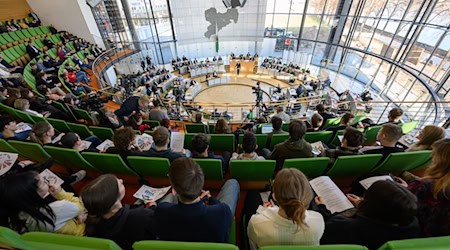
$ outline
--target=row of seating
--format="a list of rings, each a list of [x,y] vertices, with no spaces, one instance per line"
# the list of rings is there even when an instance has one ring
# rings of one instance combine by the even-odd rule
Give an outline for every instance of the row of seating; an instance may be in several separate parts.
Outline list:
[[[72,250],[122,250],[115,242],[110,240],[90,237],[84,237],[41,232],[31,232],[21,235],[8,228],[0,227],[0,247],[9,248],[31,250],[57,250],[61,249]],[[240,249],[233,244],[215,243],[158,241],[140,241],[133,244],[133,250],[234,250]],[[418,239],[398,240],[386,242],[379,250],[430,250],[447,249],[450,244],[450,235],[445,237],[423,238]],[[367,247],[356,245],[322,245],[320,246],[271,246],[261,247],[260,250],[367,250]]]
[[[33,39],[42,38],[46,36],[51,34],[50,27],[48,26],[39,26],[41,27],[37,27],[31,28],[18,30],[0,34],[0,46],[2,49],[6,49],[15,45],[26,42]]]

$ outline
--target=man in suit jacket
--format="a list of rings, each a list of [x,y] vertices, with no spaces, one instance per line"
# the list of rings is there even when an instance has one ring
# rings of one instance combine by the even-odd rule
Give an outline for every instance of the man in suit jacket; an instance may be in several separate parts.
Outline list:
[[[38,56],[41,52],[40,50],[35,47],[31,41],[30,41],[26,47],[26,51],[29,55],[31,59],[33,59]]]
[[[4,66],[7,71],[11,73],[21,73],[23,72],[23,68],[22,67],[10,65],[3,57],[0,53],[0,64]]]

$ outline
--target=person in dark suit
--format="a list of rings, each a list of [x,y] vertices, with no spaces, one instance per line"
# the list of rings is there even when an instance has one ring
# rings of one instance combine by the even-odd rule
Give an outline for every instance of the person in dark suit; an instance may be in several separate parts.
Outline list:
[[[239,75],[240,73],[241,65],[239,61],[237,62],[235,68],[236,66],[236,71],[237,73],[235,74]]]
[[[6,60],[5,61],[3,57],[0,53],[0,64],[4,66],[8,72],[13,73],[21,73],[23,72],[23,68],[22,67],[10,65]]]
[[[133,96],[129,98],[124,102],[123,102],[120,108],[114,112],[117,116],[120,119],[124,120],[128,120],[128,118],[133,112],[142,112],[141,115],[147,119],[148,117],[148,111],[145,111],[148,106],[150,102],[148,98],[149,97],[143,97]]]
[[[40,50],[35,47],[31,41],[30,41],[26,47],[26,51],[29,55],[31,59],[33,59],[38,56],[41,52]]]

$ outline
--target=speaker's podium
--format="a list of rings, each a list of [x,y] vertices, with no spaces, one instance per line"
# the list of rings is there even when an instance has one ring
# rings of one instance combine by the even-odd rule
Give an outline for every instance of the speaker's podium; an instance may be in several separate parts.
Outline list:
[[[240,74],[251,74],[255,73],[253,71],[256,64],[257,66],[257,58],[254,59],[256,60],[246,60],[246,58],[244,59],[230,59],[230,72],[236,74],[237,71],[236,66],[237,62],[240,62],[241,66],[240,70]]]

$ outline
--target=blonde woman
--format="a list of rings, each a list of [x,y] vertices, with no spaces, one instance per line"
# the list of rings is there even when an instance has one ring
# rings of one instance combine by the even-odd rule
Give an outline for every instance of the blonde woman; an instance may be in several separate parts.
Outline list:
[[[431,125],[427,125],[422,129],[417,137],[419,141],[411,146],[407,151],[432,150],[432,144],[437,141],[442,139],[445,138],[445,130],[442,128],[437,126]]]
[[[307,209],[313,197],[313,192],[305,175],[296,169],[291,168],[281,170],[276,176],[273,186],[273,197],[278,206],[271,203],[267,203],[262,206],[259,206],[256,212],[251,218],[248,225],[248,233],[251,249],[255,250],[262,246],[279,245],[318,245],[324,231],[324,220],[321,214]]]

